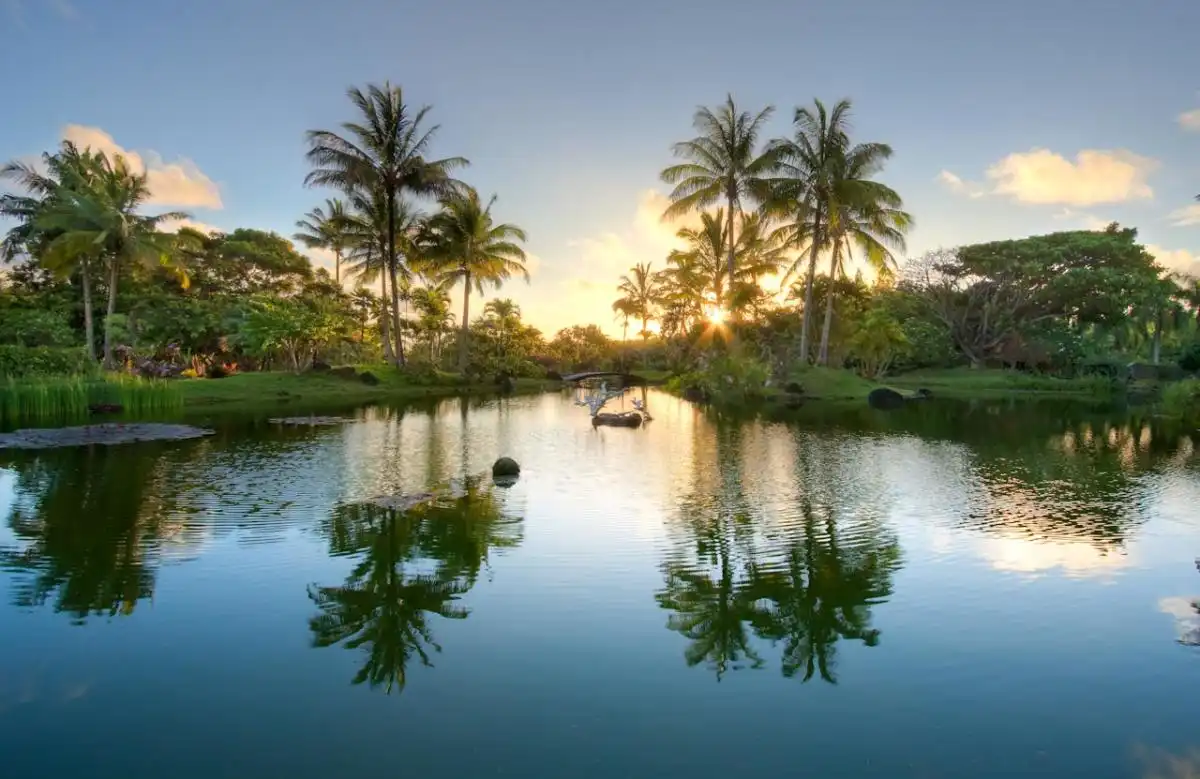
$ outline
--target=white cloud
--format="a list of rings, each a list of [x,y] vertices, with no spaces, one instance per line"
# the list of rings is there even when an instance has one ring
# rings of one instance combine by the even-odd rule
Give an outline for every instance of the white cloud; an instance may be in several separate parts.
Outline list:
[[[1063,208],[1062,210],[1054,214],[1053,218],[1057,220],[1069,220],[1078,222],[1082,229],[1092,231],[1101,231],[1105,230],[1112,220],[1104,220],[1090,213],[1078,211],[1068,208]]]
[[[1196,203],[1173,211],[1168,217],[1174,226],[1185,226],[1200,225],[1200,203]]]
[[[119,145],[110,134],[100,128],[72,124],[64,128],[62,135],[64,140],[70,141],[81,147],[101,151],[110,156],[120,154],[136,172],[145,172],[150,192],[149,205],[173,206],[188,208],[222,209],[222,203],[218,186],[189,159],[181,158],[171,162],[164,161],[160,155],[152,151],[139,152],[128,150]]]
[[[942,170],[935,179],[953,193],[967,196],[971,198],[977,198],[981,197],[985,194],[984,189],[981,185],[975,182],[968,182],[952,172],[947,170]]]
[[[180,220],[167,220],[159,224],[159,231],[169,233],[176,232],[180,229],[185,227],[193,229],[205,234],[209,234],[213,232],[226,232],[223,228],[217,227],[210,224],[190,219],[182,219]]]
[[[1131,564],[1128,557],[1116,550],[1103,551],[1086,542],[1037,540],[1018,537],[987,538],[982,544],[981,553],[995,569],[1034,576],[1054,571],[1060,571],[1069,578],[1108,577]]]
[[[1035,149],[1028,152],[1010,154],[990,167],[986,175],[993,183],[993,191],[997,194],[1007,195],[1020,202],[1034,204],[1057,204],[1083,206],[1151,198],[1154,192],[1145,180],[1158,166],[1158,161],[1123,150],[1081,150],[1072,161],[1047,149]]]
[[[1147,244],[1145,248],[1157,260],[1158,264],[1168,270],[1200,278],[1200,256],[1185,249],[1169,249],[1153,244]]]
[[[1184,130],[1195,132],[1200,132],[1200,108],[1181,113],[1178,117],[1178,122]]]

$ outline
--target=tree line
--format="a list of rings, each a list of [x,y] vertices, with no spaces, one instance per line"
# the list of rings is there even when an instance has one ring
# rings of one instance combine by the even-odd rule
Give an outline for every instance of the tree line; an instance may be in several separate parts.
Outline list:
[[[631,321],[645,342],[656,336],[682,344],[741,339],[743,355],[779,375],[804,364],[852,367],[873,378],[897,368],[999,365],[1076,373],[1095,364],[1167,357],[1193,371],[1200,367],[1200,287],[1195,280],[1165,271],[1136,239],[1137,231],[1114,224],[1102,231],[1076,231],[938,250],[900,264],[897,257],[914,222],[898,192],[876,179],[894,152],[888,144],[853,139],[851,101],[843,99],[829,108],[821,100],[794,109],[791,136],[763,140],[764,125],[775,109],[744,111],[729,97],[717,108],[699,107],[693,119],[696,136],[671,147],[679,162],[662,170],[661,179],[674,187],[663,220],[692,215],[695,223],[676,232],[682,248],[671,251],[657,271],[653,261],[640,262],[619,278],[612,310],[627,332]],[[847,273],[856,258],[874,277]],[[821,322],[819,341],[812,336],[817,316]]]

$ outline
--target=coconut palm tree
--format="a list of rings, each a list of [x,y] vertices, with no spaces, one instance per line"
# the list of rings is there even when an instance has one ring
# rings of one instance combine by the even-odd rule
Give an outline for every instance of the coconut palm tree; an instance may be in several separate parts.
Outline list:
[[[343,255],[347,247],[346,222],[348,214],[343,200],[336,198],[326,200],[324,207],[318,206],[306,214],[304,218],[295,222],[298,231],[292,236],[310,249],[324,249],[333,252],[335,261],[335,282],[341,285],[341,267]]]
[[[843,157],[849,145],[848,131],[851,103],[844,98],[829,111],[820,100],[814,100],[813,108],[797,107],[793,120],[793,138],[777,139],[770,144],[777,168],[777,176],[771,183],[772,191],[763,206],[771,216],[787,221],[775,232],[779,241],[798,250],[795,261],[785,275],[784,286],[788,285],[792,276],[807,262],[801,332],[801,359],[808,361],[812,309],[812,292],[819,252],[829,247],[829,208],[833,199],[832,181],[838,160]]]
[[[651,270],[653,263],[637,263],[631,270],[632,275],[621,275],[617,290],[622,296],[621,300],[627,301],[631,315],[640,319],[642,326],[640,334],[645,342],[649,336],[648,325],[659,302],[659,283],[657,275]],[[618,303],[613,303],[615,311]]]
[[[65,140],[57,153],[43,153],[41,168],[17,159],[0,167],[0,178],[14,182],[25,191],[25,196],[11,193],[0,195],[0,216],[16,220],[18,224],[9,230],[0,246],[0,261],[11,261],[23,254],[37,257],[43,267],[55,274],[68,276],[77,272],[80,276],[87,354],[95,361],[94,317],[91,283],[93,265],[101,260],[97,253],[83,253],[64,259],[67,265],[48,264],[43,256],[45,247],[58,235],[37,229],[36,219],[51,206],[57,194],[73,186],[82,186],[97,176],[100,167],[98,154],[88,149],[81,150],[71,142]]]
[[[60,187],[52,201],[34,222],[37,230],[57,235],[45,248],[43,257],[50,266],[64,266],[80,257],[102,256],[108,267],[108,297],[104,332],[103,363],[106,368],[114,368],[112,331],[121,269],[133,263],[170,265],[180,237],[158,231],[162,223],[188,218],[188,213],[170,212],[150,217],[137,213],[150,194],[146,175],[133,172],[124,158],[118,155],[111,159],[99,153],[95,179],[85,182],[73,182],[69,187]]]
[[[443,335],[453,327],[455,318],[450,309],[451,297],[445,284],[429,283],[412,288],[411,295],[413,304],[418,316],[418,325],[421,330],[428,334],[429,340],[430,360],[435,363],[440,363],[441,355],[441,340]]]
[[[427,265],[435,277],[444,280],[461,281],[463,286],[463,311],[460,323],[459,366],[463,371],[467,368],[469,335],[469,302],[472,288],[482,295],[486,286],[498,287],[514,274],[521,274],[528,283],[529,275],[524,263],[526,255],[518,243],[526,240],[526,232],[515,224],[495,222],[490,211],[497,198],[493,195],[485,206],[474,189],[467,187],[464,192],[440,199],[442,210],[430,218],[421,244],[426,247]]]
[[[890,187],[870,179],[893,153],[889,145],[878,143],[862,143],[850,147],[832,161],[828,192],[829,200],[821,206],[827,216],[831,247],[829,276],[833,282],[842,276],[844,260],[850,259],[852,247],[857,247],[879,277],[891,276],[896,263],[892,250],[904,250],[905,234],[914,222],[911,215],[904,211],[901,197]],[[827,364],[835,283],[828,286],[818,363]]]
[[[757,149],[759,136],[763,126],[775,109],[769,106],[756,114],[738,110],[731,95],[716,111],[701,106],[694,115],[693,124],[698,134],[695,138],[674,145],[673,154],[687,161],[662,170],[662,181],[675,186],[670,195],[672,203],[663,214],[668,219],[712,206],[723,198],[726,204],[727,273],[731,278],[735,272],[735,219],[745,201],[760,202],[767,196],[776,166],[775,150],[772,146],[760,154]]]
[[[391,286],[391,310],[396,337],[396,361],[403,363],[404,357],[399,318],[399,293],[397,278],[400,272],[399,239],[401,228],[397,221],[397,201],[406,193],[421,196],[447,197],[462,185],[451,176],[452,171],[470,164],[465,158],[455,157],[433,160],[427,158],[438,126],[425,127],[429,106],[414,111],[404,102],[402,89],[385,82],[382,86],[368,85],[365,91],[353,86],[347,94],[360,115],[358,121],[342,123],[342,134],[326,130],[310,130],[307,135],[309,146],[307,157],[313,168],[304,179],[307,186],[331,187],[347,193],[376,193],[382,197],[386,219],[386,240],[382,260]]]
[[[396,246],[405,257],[412,259],[419,253],[414,239],[426,217],[406,198],[394,199],[389,206],[387,199],[380,190],[369,192],[356,192],[351,195],[342,222],[347,250],[348,274],[367,285],[379,279],[385,314],[379,319],[381,336],[385,359],[392,361],[403,349],[399,312],[388,301],[398,305],[408,286],[409,269],[407,265],[396,265],[397,276],[390,276],[387,260],[388,232],[389,224],[394,224],[397,231]],[[391,296],[388,287],[389,276],[393,287]],[[394,330],[396,336],[394,344],[391,335]]]

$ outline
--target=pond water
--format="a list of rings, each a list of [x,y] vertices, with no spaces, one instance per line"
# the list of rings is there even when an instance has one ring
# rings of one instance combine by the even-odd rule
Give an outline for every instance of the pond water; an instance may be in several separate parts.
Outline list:
[[[280,428],[259,420],[214,420],[218,434],[199,441],[0,454],[0,749],[6,777],[336,777],[376,775],[456,777],[729,777],[753,775],[841,777],[1183,776],[1200,736],[1200,622],[1190,599],[1200,595],[1200,462],[1188,433],[1133,414],[1054,405],[929,403],[892,413],[812,408],[791,421],[724,417],[651,391],[652,422],[641,429],[596,429],[566,394],[359,411],[341,427]],[[397,516],[363,501],[454,482],[467,493]],[[524,474],[509,490],[476,478],[501,453],[520,460]]]

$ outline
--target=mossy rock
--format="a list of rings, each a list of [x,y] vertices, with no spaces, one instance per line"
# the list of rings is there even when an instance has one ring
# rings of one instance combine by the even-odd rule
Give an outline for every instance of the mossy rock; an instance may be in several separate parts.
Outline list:
[[[368,371],[365,371],[358,375],[358,379],[364,384],[370,386],[376,386],[380,384],[380,379],[372,373]]]

